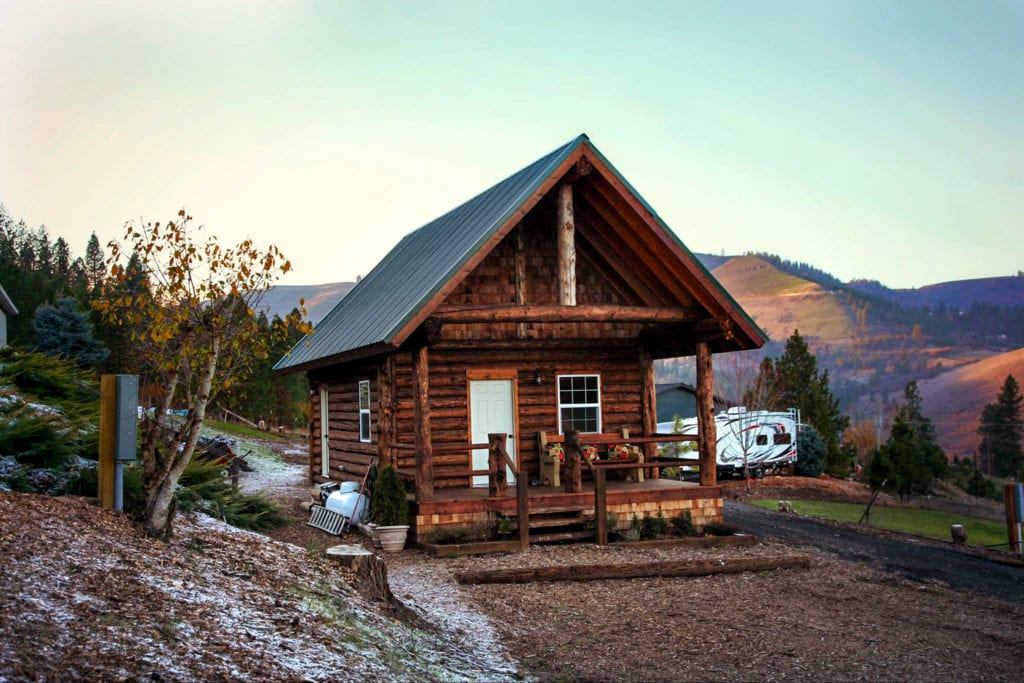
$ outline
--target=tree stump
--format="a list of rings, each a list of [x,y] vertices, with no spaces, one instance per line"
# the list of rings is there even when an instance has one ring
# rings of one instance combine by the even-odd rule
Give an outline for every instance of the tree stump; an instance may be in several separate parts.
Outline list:
[[[968,536],[965,528],[959,524],[953,524],[951,527],[951,533],[952,539],[955,544],[967,544]]]

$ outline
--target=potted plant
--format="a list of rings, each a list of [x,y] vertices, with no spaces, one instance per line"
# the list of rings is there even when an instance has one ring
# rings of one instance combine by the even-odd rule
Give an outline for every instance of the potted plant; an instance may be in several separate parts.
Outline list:
[[[376,530],[384,552],[400,552],[404,547],[408,530],[408,506],[405,489],[400,480],[396,469],[391,465],[386,465],[380,470],[371,501],[371,511],[374,520],[378,525]]]
[[[497,530],[498,540],[508,540],[512,538],[512,534],[513,524],[511,518],[507,516],[503,516],[498,519]]]

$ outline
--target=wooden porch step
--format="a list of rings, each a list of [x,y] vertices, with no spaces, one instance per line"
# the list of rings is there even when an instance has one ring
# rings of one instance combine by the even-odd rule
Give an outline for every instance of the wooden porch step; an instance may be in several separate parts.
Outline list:
[[[537,519],[531,516],[529,520],[529,525],[530,529],[566,526],[576,526],[590,522],[591,520],[585,519],[578,517],[557,517]]]
[[[569,531],[567,532],[561,532],[535,535],[531,535],[530,540],[531,543],[545,543],[589,539],[595,538],[595,532],[591,531]]]
[[[568,513],[577,513],[588,514],[593,517],[594,512],[592,503],[587,505],[553,507],[530,507],[529,512],[530,516],[537,515],[544,515]]]

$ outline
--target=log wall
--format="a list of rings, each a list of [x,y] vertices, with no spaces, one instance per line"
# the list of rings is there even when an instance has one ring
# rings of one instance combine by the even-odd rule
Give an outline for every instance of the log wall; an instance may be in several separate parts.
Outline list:
[[[321,428],[320,389],[325,386],[328,391],[328,412],[329,422],[328,439],[331,479],[360,481],[373,457],[378,455],[377,433],[379,410],[378,364],[374,362],[365,362],[360,364],[345,366],[344,371],[332,368],[310,372],[309,376],[311,389],[311,415],[310,468],[313,482],[325,481],[321,473]],[[361,442],[359,436],[359,406],[358,385],[361,380],[370,380],[371,422],[371,442]]]
[[[560,374],[599,374],[601,382],[602,431],[607,432],[626,428],[637,434],[642,433],[640,406],[640,366],[636,349],[631,345],[608,348],[536,348],[525,340],[519,348],[490,348],[483,342],[471,348],[432,347],[429,352],[430,416],[431,433],[434,443],[469,442],[468,373],[477,370],[514,370],[516,374],[519,428],[516,440],[517,456],[525,465],[530,479],[538,478],[539,470],[536,433],[542,430],[553,434],[558,432],[558,407],[556,376]],[[396,400],[395,417],[396,431],[402,443],[412,443],[414,422],[411,354],[405,353],[396,357]],[[468,467],[471,461],[468,453],[433,453],[433,467]],[[435,481],[436,488],[469,486],[468,479],[439,479]],[[415,464],[413,451],[402,451],[398,453],[399,468],[413,468]],[[535,384],[535,377],[539,372],[542,384]]]

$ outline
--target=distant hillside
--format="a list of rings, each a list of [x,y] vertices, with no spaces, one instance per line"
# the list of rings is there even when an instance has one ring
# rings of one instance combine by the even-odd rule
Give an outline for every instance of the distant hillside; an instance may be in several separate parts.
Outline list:
[[[734,257],[732,256],[723,256],[701,253],[695,253],[694,256],[710,271],[716,268]]]
[[[351,290],[355,283],[349,282],[338,282],[318,285],[284,285],[272,287],[264,297],[262,309],[267,311],[269,318],[276,314],[283,317],[297,307],[300,299],[304,299],[307,312],[307,320],[316,324]]]
[[[998,392],[1007,376],[1012,373],[1019,382],[1024,382],[1024,348],[1004,353],[958,368],[919,382],[924,412],[935,424],[939,444],[951,455],[963,456],[973,454],[980,440],[977,433],[981,411],[985,405],[995,401]]]
[[[939,283],[912,289],[891,289],[876,281],[858,280],[850,282],[849,286],[855,290],[883,298],[901,305],[921,308],[944,305],[948,308],[967,311],[974,304],[987,303],[999,306],[1024,306],[1024,276],[1011,276],[974,279]]]
[[[798,328],[802,335],[827,340],[846,339],[853,335],[855,327],[855,314],[849,305],[844,304],[840,295],[817,284],[783,272],[759,257],[750,255],[731,258],[711,272],[774,341],[784,341]]]

